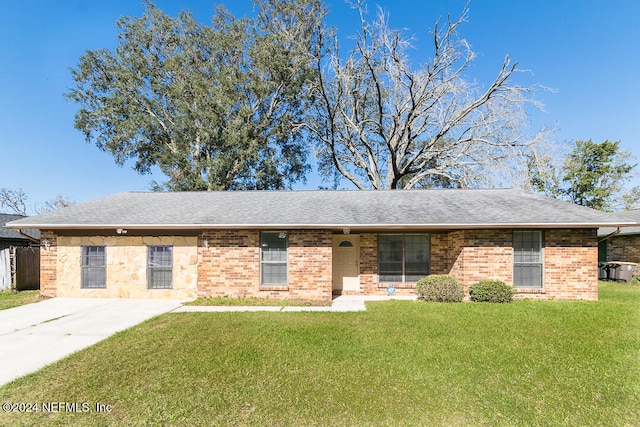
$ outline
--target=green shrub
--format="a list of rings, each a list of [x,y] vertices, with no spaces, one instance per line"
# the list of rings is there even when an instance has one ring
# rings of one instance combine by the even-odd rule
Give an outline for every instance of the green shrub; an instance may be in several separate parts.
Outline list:
[[[418,298],[425,301],[444,302],[461,302],[464,297],[464,290],[457,280],[448,275],[431,275],[420,279],[417,283],[417,288]]]
[[[512,287],[499,280],[484,280],[474,284],[469,289],[470,299],[475,302],[481,302],[504,303],[511,302],[513,299],[514,291]]]

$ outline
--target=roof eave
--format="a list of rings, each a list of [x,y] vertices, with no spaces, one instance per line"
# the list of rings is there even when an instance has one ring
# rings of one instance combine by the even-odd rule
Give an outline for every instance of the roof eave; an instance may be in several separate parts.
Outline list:
[[[343,229],[348,228],[352,230],[369,229],[447,229],[493,229],[516,228],[544,228],[548,229],[571,228],[591,228],[637,226],[637,223],[625,222],[567,222],[565,223],[449,223],[425,224],[418,223],[412,224],[365,224],[335,223],[319,224],[315,223],[269,224],[21,224],[15,225],[7,224],[6,228],[17,229],[62,230],[90,230],[120,229],[143,230],[184,230],[207,229]]]

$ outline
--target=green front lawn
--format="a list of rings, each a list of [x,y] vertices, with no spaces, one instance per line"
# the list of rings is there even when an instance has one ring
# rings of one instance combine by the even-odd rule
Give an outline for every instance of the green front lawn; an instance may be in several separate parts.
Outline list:
[[[97,403],[111,406],[111,413],[70,413],[41,413],[0,414],[1,425],[270,425],[275,426],[352,425],[521,426],[533,425],[574,426],[578,425],[619,426],[640,425],[640,286],[602,283],[599,302],[523,301],[501,305],[477,303],[445,304],[405,301],[369,303],[367,312],[349,313],[304,312],[300,313],[176,313],[163,315],[97,344],[39,372],[0,388],[0,402],[86,402],[92,411]]]
[[[36,302],[40,301],[38,289],[31,291],[23,291],[19,292],[13,291],[0,291],[0,310],[11,308],[19,306]]]

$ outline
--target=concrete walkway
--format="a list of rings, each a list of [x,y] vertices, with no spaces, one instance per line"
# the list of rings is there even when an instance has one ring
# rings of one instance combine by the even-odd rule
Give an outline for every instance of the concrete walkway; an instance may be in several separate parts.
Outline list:
[[[376,301],[394,299],[416,299],[409,297],[384,297],[341,296],[334,299],[331,306],[321,307],[309,306],[182,306],[183,300],[116,299],[98,298],[54,298],[35,303],[0,311],[0,386],[43,367],[75,352],[90,346],[120,331],[124,330],[155,316],[169,312],[247,312],[262,311],[285,312],[311,312],[315,311],[334,312],[364,311],[366,301]]]
[[[365,305],[367,301],[382,301],[394,299],[411,300],[415,300],[415,297],[399,297],[377,296],[340,296],[333,299],[331,306],[183,306],[173,311],[176,312],[236,312],[240,311],[245,312],[272,311],[270,312],[308,312],[312,311],[323,312],[342,312],[363,311],[367,310]]]
[[[183,301],[173,300],[119,299],[86,298],[53,298],[35,303],[0,311],[0,385],[37,370],[66,356],[92,345],[120,331],[124,330],[150,318],[180,307]]]

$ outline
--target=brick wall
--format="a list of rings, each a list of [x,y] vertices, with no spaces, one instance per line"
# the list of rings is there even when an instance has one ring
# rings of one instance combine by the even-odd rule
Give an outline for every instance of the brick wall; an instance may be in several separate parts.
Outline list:
[[[513,263],[512,230],[459,230],[430,233],[431,259],[431,274],[450,274],[460,282],[468,294],[468,287],[483,279],[495,279],[503,281],[509,285],[513,285]],[[517,298],[597,300],[597,243],[594,229],[578,230],[545,230],[544,269],[544,289],[518,289]],[[377,233],[361,234],[360,246],[361,268],[361,290],[364,295],[384,295],[387,283],[377,283]],[[398,296],[415,294],[415,284],[395,284]]]
[[[513,279],[512,274],[513,255],[512,244],[512,232],[508,230],[467,230],[452,232],[452,245],[454,249],[449,253],[455,257],[450,274],[462,284],[466,291],[473,284],[482,280],[495,279],[511,284]]]
[[[378,282],[377,240],[377,233],[360,233],[360,263],[359,267],[360,279],[360,294],[369,295],[384,294],[384,287],[380,289]]]
[[[289,271],[289,284],[288,295],[282,295],[286,298],[297,299],[331,300],[332,296],[332,232],[320,230],[297,230],[289,232]]]
[[[258,291],[260,280],[259,253],[259,232],[255,231],[217,230],[203,232],[198,239],[198,296],[228,296],[237,297],[258,296]]]
[[[289,230],[289,245],[288,286],[260,288],[260,232],[248,230],[209,230],[183,245],[193,251],[193,261],[184,261],[193,267],[197,282],[197,296],[267,297],[282,299],[306,299],[327,300],[331,298],[332,278],[332,232],[324,230]],[[431,233],[431,274],[450,274],[458,279],[465,288],[482,279],[498,279],[512,285],[513,257],[511,230],[457,230]],[[519,290],[519,297],[597,300],[597,243],[594,229],[578,230],[545,230],[544,289]],[[49,241],[49,249],[41,248],[41,294],[47,296],[60,296],[60,285],[69,282],[68,272],[63,268],[66,262],[79,265],[78,255],[65,249],[83,244],[80,238],[61,238],[51,231],[42,230],[42,238]],[[377,233],[360,233],[360,295],[385,295],[388,283],[378,283]],[[396,284],[396,295],[415,295],[415,284]],[[124,237],[113,237],[113,247],[138,245]],[[185,283],[191,271],[189,267],[184,269]],[[116,274],[121,263],[109,270]],[[90,236],[86,242],[94,242]]]
[[[48,250],[43,244],[40,251],[40,295],[48,297],[57,297],[57,237],[54,232],[46,230],[41,230],[41,242],[45,242],[45,238],[49,242],[49,246]]]
[[[607,240],[607,261],[617,261],[634,262],[640,264],[640,235],[621,235],[615,236]],[[640,270],[635,273],[640,275]]]
[[[289,231],[288,266],[288,285],[277,287],[260,287],[260,232],[249,230],[210,230],[202,233],[198,240],[199,267],[198,272],[198,296],[265,297],[280,299],[306,299],[331,300],[332,266],[332,235],[331,231],[313,230],[297,230]]]
[[[597,247],[596,229],[577,229],[575,230],[546,230],[545,235],[545,246],[544,287],[547,298],[566,299],[598,300],[597,263],[598,256]]]

